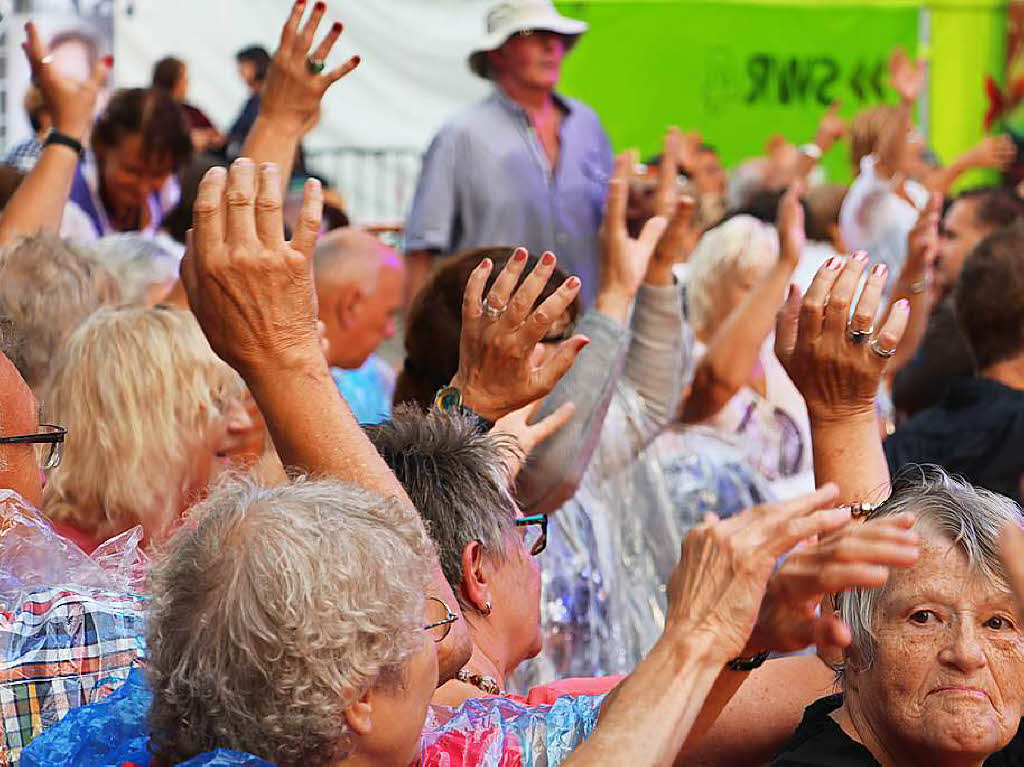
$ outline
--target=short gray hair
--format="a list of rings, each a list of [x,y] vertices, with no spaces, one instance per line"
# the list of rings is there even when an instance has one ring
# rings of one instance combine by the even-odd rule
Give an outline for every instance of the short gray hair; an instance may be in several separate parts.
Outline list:
[[[151,574],[152,607],[148,633],[149,662],[147,670],[155,694],[150,715],[156,752],[170,764],[218,747],[249,752],[283,766],[332,764],[350,754],[352,744],[344,710],[372,687],[400,685],[405,665],[422,641],[425,591],[433,549],[419,517],[406,505],[354,485],[301,479],[269,489],[240,478],[221,485],[200,505],[168,544]]]
[[[26,340],[16,364],[26,382],[37,393],[46,380],[51,360],[55,358],[71,331],[84,319],[103,305],[117,304],[121,297],[117,283],[112,274],[93,257],[83,252],[70,243],[48,234],[37,234],[17,241],[0,252],[0,314],[15,325]]]
[[[123,233],[105,236],[87,245],[88,251],[115,276],[120,286],[124,303],[147,305],[149,301],[149,291],[155,286],[175,281],[179,273],[179,259],[150,237],[137,233]]]
[[[437,546],[444,574],[463,607],[472,608],[459,597],[463,575],[461,558],[466,545],[478,539],[493,561],[505,561],[505,548],[508,536],[514,533],[519,509],[511,489],[508,461],[520,452],[514,439],[481,433],[474,419],[465,416],[435,412],[425,413],[411,406],[398,406],[391,421],[366,428],[369,438],[404,487],[413,504],[428,524],[428,529]]]
[[[987,490],[975,487],[960,478],[951,476],[938,466],[911,466],[894,481],[892,494],[872,515],[872,519],[887,517],[909,511],[915,515],[915,528],[925,527],[946,537],[966,555],[970,567],[990,581],[1006,584],[1006,575],[1000,558],[998,544],[1001,529],[1008,522],[1020,525],[1024,520],[1020,507],[1010,499]],[[879,598],[886,592],[887,584],[879,589],[856,589],[837,595],[836,604],[840,616],[851,629],[852,641],[845,654],[847,662],[855,657],[858,670],[868,670],[874,661],[875,647],[873,623]]]

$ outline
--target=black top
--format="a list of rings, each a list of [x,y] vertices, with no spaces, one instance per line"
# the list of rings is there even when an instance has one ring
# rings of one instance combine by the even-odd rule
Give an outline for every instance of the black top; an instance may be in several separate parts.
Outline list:
[[[878,767],[879,763],[864,746],[850,738],[829,715],[843,704],[842,694],[835,694],[818,700],[806,708],[803,719],[790,740],[771,763],[771,767]],[[1014,738],[1004,750],[990,757],[985,763],[986,767],[1024,767],[1024,721]]]
[[[901,427],[884,442],[884,450],[892,476],[908,464],[937,464],[951,473],[961,475],[971,483],[1009,497],[1020,503],[1020,485],[1024,469],[1024,391],[1010,388],[989,378],[954,378],[943,401],[938,405],[922,412]]]
[[[936,305],[929,317],[925,334],[912,360],[893,377],[892,396],[894,407],[901,413],[912,416],[939,403],[947,393],[950,382],[956,377],[970,377],[974,372],[973,355],[956,319],[952,298],[948,297]]]

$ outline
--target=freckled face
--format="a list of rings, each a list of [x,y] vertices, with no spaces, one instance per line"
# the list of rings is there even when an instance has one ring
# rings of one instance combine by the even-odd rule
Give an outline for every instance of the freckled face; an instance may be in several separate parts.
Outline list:
[[[1003,583],[992,582],[969,567],[965,554],[944,536],[924,528],[919,561],[909,570],[893,572],[888,589],[879,597],[873,627],[877,645],[875,661],[867,671],[850,670],[847,677],[849,707],[891,753],[926,753],[988,756],[1006,746],[1019,728],[1024,694],[1024,640],[1012,597]]]

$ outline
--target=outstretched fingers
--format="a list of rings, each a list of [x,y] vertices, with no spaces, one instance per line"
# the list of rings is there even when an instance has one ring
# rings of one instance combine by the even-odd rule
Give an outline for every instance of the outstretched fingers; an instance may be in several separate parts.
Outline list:
[[[802,346],[810,346],[817,342],[823,331],[825,311],[831,290],[838,278],[843,264],[843,259],[837,255],[827,260],[819,269],[812,281],[805,294],[799,310],[798,341]]]
[[[253,245],[256,241],[255,208],[256,184],[256,171],[254,162],[246,157],[239,157],[229,168],[225,192],[226,214],[225,230],[228,242],[237,245]]]
[[[877,333],[873,342],[875,346],[887,354],[883,355],[876,352],[873,356],[881,367],[888,365],[888,357],[897,349],[909,322],[910,306],[909,301],[904,298],[894,304],[884,324]]]
[[[523,345],[532,345],[541,341],[548,333],[552,325],[562,317],[578,295],[581,288],[581,280],[575,276],[570,276],[561,284],[557,290],[545,299],[519,328],[517,332]]]
[[[318,237],[319,237],[323,211],[323,190],[319,179],[311,178],[305,182],[303,193],[303,199],[298,218],[291,241],[291,247],[304,255],[307,261],[311,262]]]
[[[275,163],[262,163],[258,168],[255,207],[255,223],[257,237],[264,246],[277,251],[285,245],[283,215],[282,186],[278,169]]]
[[[800,292],[796,285],[790,283],[785,300],[777,315],[776,321],[775,350],[776,356],[785,366],[792,357],[796,347],[801,300]]]
[[[207,171],[199,185],[196,200],[193,207],[192,251],[195,258],[197,271],[204,272],[203,266],[206,259],[211,258],[220,253],[225,241],[225,227],[223,199],[227,181],[227,172],[225,168],[217,166]]]

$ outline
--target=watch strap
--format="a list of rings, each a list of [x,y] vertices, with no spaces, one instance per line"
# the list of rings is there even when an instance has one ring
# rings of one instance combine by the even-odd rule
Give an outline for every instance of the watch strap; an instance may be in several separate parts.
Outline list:
[[[51,130],[44,142],[44,147],[50,145],[59,145],[69,147],[80,156],[83,154],[84,150],[82,143],[76,139],[68,135],[55,130]]]

